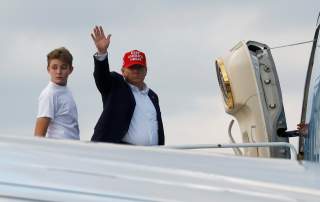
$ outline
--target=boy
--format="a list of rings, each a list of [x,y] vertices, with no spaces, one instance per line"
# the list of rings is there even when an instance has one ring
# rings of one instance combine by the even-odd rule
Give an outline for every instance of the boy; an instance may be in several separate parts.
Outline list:
[[[40,137],[45,137],[59,139],[74,139],[79,140],[79,132],[77,108],[70,90],[66,87],[68,78],[68,76],[72,73],[73,69],[72,62],[73,58],[70,52],[66,48],[62,47],[50,52],[47,56],[47,64],[48,62],[47,70],[50,77],[49,85],[41,92],[39,99],[38,112],[34,134],[34,135]]]

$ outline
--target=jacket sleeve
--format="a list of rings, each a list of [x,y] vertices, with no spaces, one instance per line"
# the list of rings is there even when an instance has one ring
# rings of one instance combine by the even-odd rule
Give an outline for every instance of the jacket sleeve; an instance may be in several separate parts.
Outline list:
[[[110,91],[112,83],[112,78],[110,75],[109,65],[108,61],[108,57],[101,61],[97,60],[95,56],[94,57],[94,73],[93,73],[96,85],[101,94],[108,94]]]

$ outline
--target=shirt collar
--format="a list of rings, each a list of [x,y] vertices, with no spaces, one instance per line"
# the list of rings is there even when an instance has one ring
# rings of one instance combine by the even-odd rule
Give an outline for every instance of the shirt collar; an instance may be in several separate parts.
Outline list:
[[[54,86],[52,87],[61,89],[68,88],[66,86],[62,86],[55,83],[51,81],[49,81],[49,85]]]
[[[127,82],[133,92],[139,92],[143,94],[148,94],[149,90],[148,86],[145,84],[144,85],[143,89],[141,90],[136,86],[133,85],[128,82]]]

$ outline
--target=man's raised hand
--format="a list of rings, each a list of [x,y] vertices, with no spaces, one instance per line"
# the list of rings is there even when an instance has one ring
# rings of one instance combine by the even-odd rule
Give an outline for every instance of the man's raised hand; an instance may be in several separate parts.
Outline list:
[[[93,33],[91,33],[91,36],[97,48],[98,53],[100,54],[104,54],[106,53],[110,43],[111,34],[108,34],[107,38],[104,33],[103,28],[100,26],[95,26],[94,30],[93,28]]]

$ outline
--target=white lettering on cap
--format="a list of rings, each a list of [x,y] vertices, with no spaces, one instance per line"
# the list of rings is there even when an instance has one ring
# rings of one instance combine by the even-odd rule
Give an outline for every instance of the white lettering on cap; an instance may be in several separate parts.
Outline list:
[[[143,59],[143,55],[140,55],[140,52],[135,51],[131,51],[131,55],[130,55],[127,57],[131,60],[129,61],[142,61]]]

